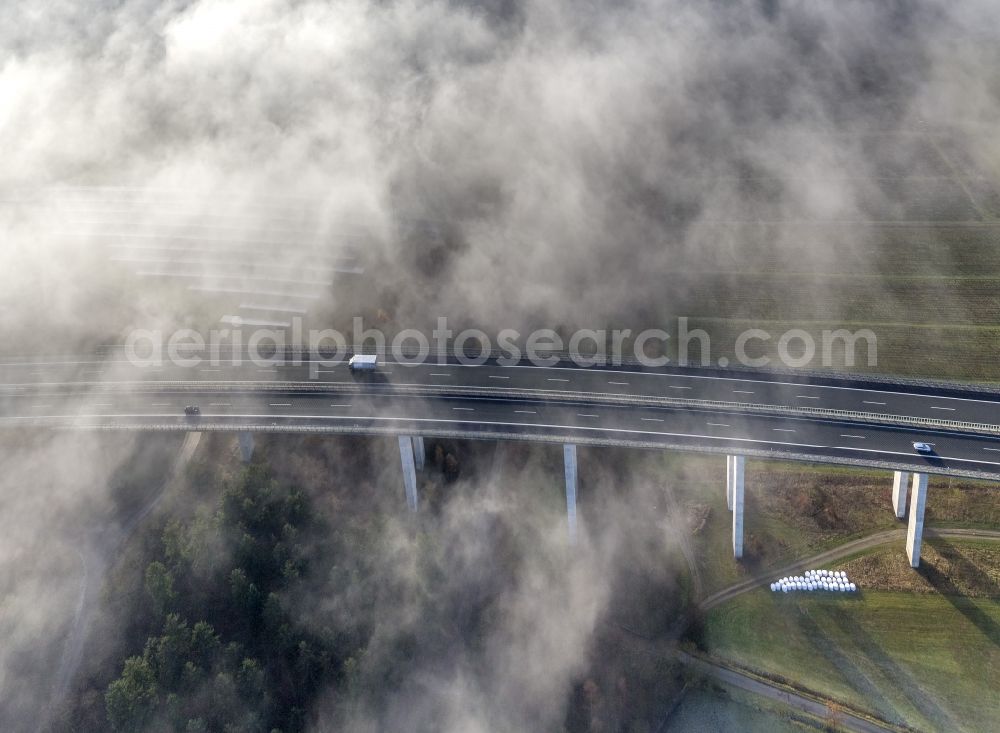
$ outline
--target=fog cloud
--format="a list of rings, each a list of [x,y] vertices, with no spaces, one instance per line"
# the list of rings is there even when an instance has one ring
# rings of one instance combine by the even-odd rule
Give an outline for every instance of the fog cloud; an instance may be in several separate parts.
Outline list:
[[[944,160],[982,176],[996,176],[1000,145],[993,132],[1000,115],[1000,8],[990,2],[688,2],[684,0],[425,2],[268,0],[22,0],[0,5],[0,318],[4,353],[69,352],[122,338],[126,328],[213,327],[225,308],[262,300],[337,320],[380,307],[400,323],[429,326],[439,314],[482,327],[651,327],[701,301],[702,272],[745,269],[751,261],[823,271],[846,255],[865,259],[872,231],[808,225],[921,219],[930,208],[960,220],[982,218],[980,190],[958,191]],[[577,672],[608,588],[592,581],[611,572],[617,536],[610,532],[584,544],[579,561],[559,583],[532,563],[518,577],[505,618],[485,644],[498,663],[495,674],[481,675],[458,664],[423,681],[446,729],[474,730],[511,699],[523,700],[525,721],[559,724],[547,700]],[[0,700],[30,700],[31,685],[18,670],[25,641],[53,635],[72,618],[74,575],[61,564],[75,541],[52,530],[51,515],[76,512],[85,498],[105,503],[108,468],[125,460],[98,457],[84,437],[66,449],[61,435],[40,448],[6,452],[0,478],[3,512],[0,578],[7,577],[0,618],[5,643],[0,662]],[[458,503],[447,510],[444,529],[473,565],[484,551],[468,518],[490,507]],[[324,267],[348,245],[361,251],[368,285],[354,290]],[[30,467],[41,464],[50,472],[39,481]],[[543,560],[547,529],[537,528]]]

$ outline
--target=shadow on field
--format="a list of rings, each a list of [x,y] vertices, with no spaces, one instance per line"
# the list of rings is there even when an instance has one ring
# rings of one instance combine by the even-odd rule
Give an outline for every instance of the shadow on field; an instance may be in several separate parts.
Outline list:
[[[963,593],[955,584],[951,578],[943,573],[935,566],[922,562],[917,570],[936,590],[985,635],[994,646],[1000,646],[1000,625],[975,605],[974,601]],[[988,574],[981,568],[971,561],[953,544],[941,539],[936,539],[934,545],[938,552],[948,560],[955,569],[956,574],[962,577],[976,577],[985,587],[987,595],[993,598],[1000,598],[1000,585],[990,580]]]
[[[936,730],[959,730],[959,726],[951,714],[932,698],[911,673],[899,665],[858,622],[854,614],[842,612],[841,608],[831,607],[828,611],[829,617],[853,643],[861,654],[865,655],[884,677],[886,684],[899,691],[923,717],[934,725]]]
[[[856,665],[844,651],[841,645],[830,638],[826,631],[810,616],[809,612],[800,607],[798,617],[801,628],[817,651],[818,655],[826,659],[839,673],[845,681],[868,701],[873,711],[885,720],[901,724],[905,722],[893,704],[863,670]],[[821,613],[827,613],[825,608]]]

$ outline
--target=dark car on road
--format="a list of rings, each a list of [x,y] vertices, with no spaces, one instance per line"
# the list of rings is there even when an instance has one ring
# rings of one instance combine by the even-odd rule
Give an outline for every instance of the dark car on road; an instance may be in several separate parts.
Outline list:
[[[185,415],[192,416],[200,415],[200,408],[196,405],[189,405],[184,407],[184,411]]]

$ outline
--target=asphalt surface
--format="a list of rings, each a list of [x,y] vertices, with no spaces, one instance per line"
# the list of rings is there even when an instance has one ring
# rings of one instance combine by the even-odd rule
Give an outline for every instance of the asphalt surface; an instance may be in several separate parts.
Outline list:
[[[1000,428],[1000,397],[987,394],[951,394],[948,390],[875,384],[863,389],[854,382],[819,384],[782,375],[718,377],[717,372],[677,373],[664,369],[503,366],[492,361],[478,367],[454,363],[411,365],[383,362],[374,374],[354,374],[343,363],[318,366],[251,362],[140,367],[114,357],[24,359],[0,362],[0,425],[173,430],[248,430],[418,434],[539,440],[724,452],[875,466],[1000,479],[1000,436],[965,430],[871,424],[868,415],[983,423]],[[850,411],[856,415],[846,419],[811,416],[750,414],[774,406],[802,410],[828,409]],[[914,441],[933,443],[935,455],[921,456],[913,450]],[[723,405],[686,407],[677,400],[710,400]],[[202,415],[189,418],[182,413],[187,404],[198,404]],[[615,404],[626,397],[641,404]],[[423,394],[401,394],[411,388]]]

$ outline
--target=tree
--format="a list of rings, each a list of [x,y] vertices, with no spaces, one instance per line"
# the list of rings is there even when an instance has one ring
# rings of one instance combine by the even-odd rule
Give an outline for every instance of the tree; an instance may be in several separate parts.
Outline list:
[[[145,573],[145,589],[153,604],[154,610],[158,618],[161,617],[171,609],[176,599],[177,595],[174,589],[174,579],[171,573],[164,564],[158,561],[153,561],[147,567]]]
[[[121,677],[110,684],[106,696],[106,705],[108,718],[114,730],[124,732],[141,731],[151,719],[155,710],[158,696],[155,673],[148,659],[136,656],[126,660]]]

